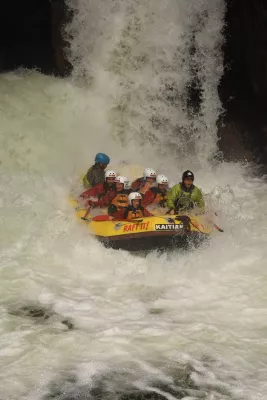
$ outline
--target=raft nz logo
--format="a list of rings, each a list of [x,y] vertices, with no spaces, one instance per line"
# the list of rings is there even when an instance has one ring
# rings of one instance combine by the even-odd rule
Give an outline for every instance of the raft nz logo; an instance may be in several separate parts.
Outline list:
[[[184,225],[182,224],[155,224],[155,230],[158,231],[165,231],[176,230],[174,231],[180,230],[184,228]]]

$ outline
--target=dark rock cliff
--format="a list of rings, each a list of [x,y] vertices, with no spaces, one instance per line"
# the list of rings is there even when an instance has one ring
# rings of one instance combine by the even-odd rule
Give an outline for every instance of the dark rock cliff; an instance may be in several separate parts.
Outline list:
[[[224,48],[225,72],[219,88],[220,97],[227,112],[219,129],[220,141],[220,146],[226,157],[230,159],[244,157],[267,165],[267,48],[267,0],[228,0],[227,5],[225,38],[226,42]]]
[[[1,4],[0,25],[0,71],[3,72],[14,70],[20,67],[30,68],[35,68],[44,73],[64,76],[69,73],[71,68],[64,55],[64,48],[67,44],[63,40],[61,33],[63,27],[69,17],[63,0],[34,0],[16,1],[10,0]]]

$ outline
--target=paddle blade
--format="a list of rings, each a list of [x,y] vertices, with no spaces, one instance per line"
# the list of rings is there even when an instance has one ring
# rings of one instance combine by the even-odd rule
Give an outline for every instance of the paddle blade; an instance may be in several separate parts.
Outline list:
[[[225,231],[218,226],[219,225],[214,224],[213,225],[219,232],[223,232]]]

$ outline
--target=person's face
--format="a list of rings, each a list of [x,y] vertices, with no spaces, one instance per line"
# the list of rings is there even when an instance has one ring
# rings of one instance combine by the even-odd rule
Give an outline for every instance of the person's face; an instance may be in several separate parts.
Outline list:
[[[185,186],[188,188],[190,188],[191,184],[192,186],[193,180],[192,178],[185,178],[184,181]]]
[[[107,168],[107,164],[99,163],[100,166],[103,170]]]
[[[156,178],[154,177],[146,177],[146,181],[152,183],[156,181]]]
[[[123,190],[124,188],[124,184],[122,183],[116,182],[116,190],[119,192]]]
[[[115,177],[108,177],[107,179],[106,177],[106,181],[109,185],[113,185],[111,184],[114,183],[115,179]]]
[[[168,186],[168,184],[166,183],[162,183],[164,184],[158,184],[158,187],[161,191],[166,190],[167,190]]]
[[[132,200],[132,204],[134,208],[138,208],[138,207],[140,204],[140,200],[138,199],[134,199],[136,200]]]

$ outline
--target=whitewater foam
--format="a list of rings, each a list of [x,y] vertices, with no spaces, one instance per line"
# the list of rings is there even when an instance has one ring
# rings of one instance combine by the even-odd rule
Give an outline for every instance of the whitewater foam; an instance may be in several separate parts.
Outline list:
[[[1,368],[0,393],[3,398],[20,399],[68,398],[78,396],[105,397],[107,391],[114,398],[137,391],[145,396],[151,392],[170,397],[227,399],[264,398],[266,391],[266,367],[262,360],[266,345],[265,312],[266,292],[264,284],[266,251],[265,185],[261,179],[250,176],[250,168],[241,164],[210,161],[216,150],[216,120],[220,110],[217,88],[221,72],[220,48],[224,6],[223,2],[180,2],[99,1],[77,1],[78,13],[69,29],[75,36],[71,46],[74,75],[68,79],[58,79],[23,70],[0,76],[1,99],[0,154],[1,165],[0,198],[1,238],[0,293],[0,364]],[[79,179],[99,150],[111,155],[112,167],[128,169],[121,160],[141,166],[150,166],[169,176],[172,184],[178,181],[183,170],[189,168],[195,171],[197,185],[202,188],[214,210],[219,211],[219,221],[226,232],[216,235],[210,244],[190,253],[176,252],[160,255],[155,252],[146,256],[105,249],[76,221],[67,200],[70,191],[80,192]],[[192,80],[192,64],[201,79],[203,99],[199,115],[189,113],[187,84]],[[49,309],[50,318],[38,318],[19,313],[29,307]],[[196,52],[191,62],[192,29],[195,25]],[[167,82],[175,83],[173,97],[165,87]],[[72,323],[73,330],[61,323],[65,318]],[[105,392],[91,392],[93,383]],[[130,53],[123,54],[122,49],[127,44]],[[57,387],[51,390],[51,382]]]

